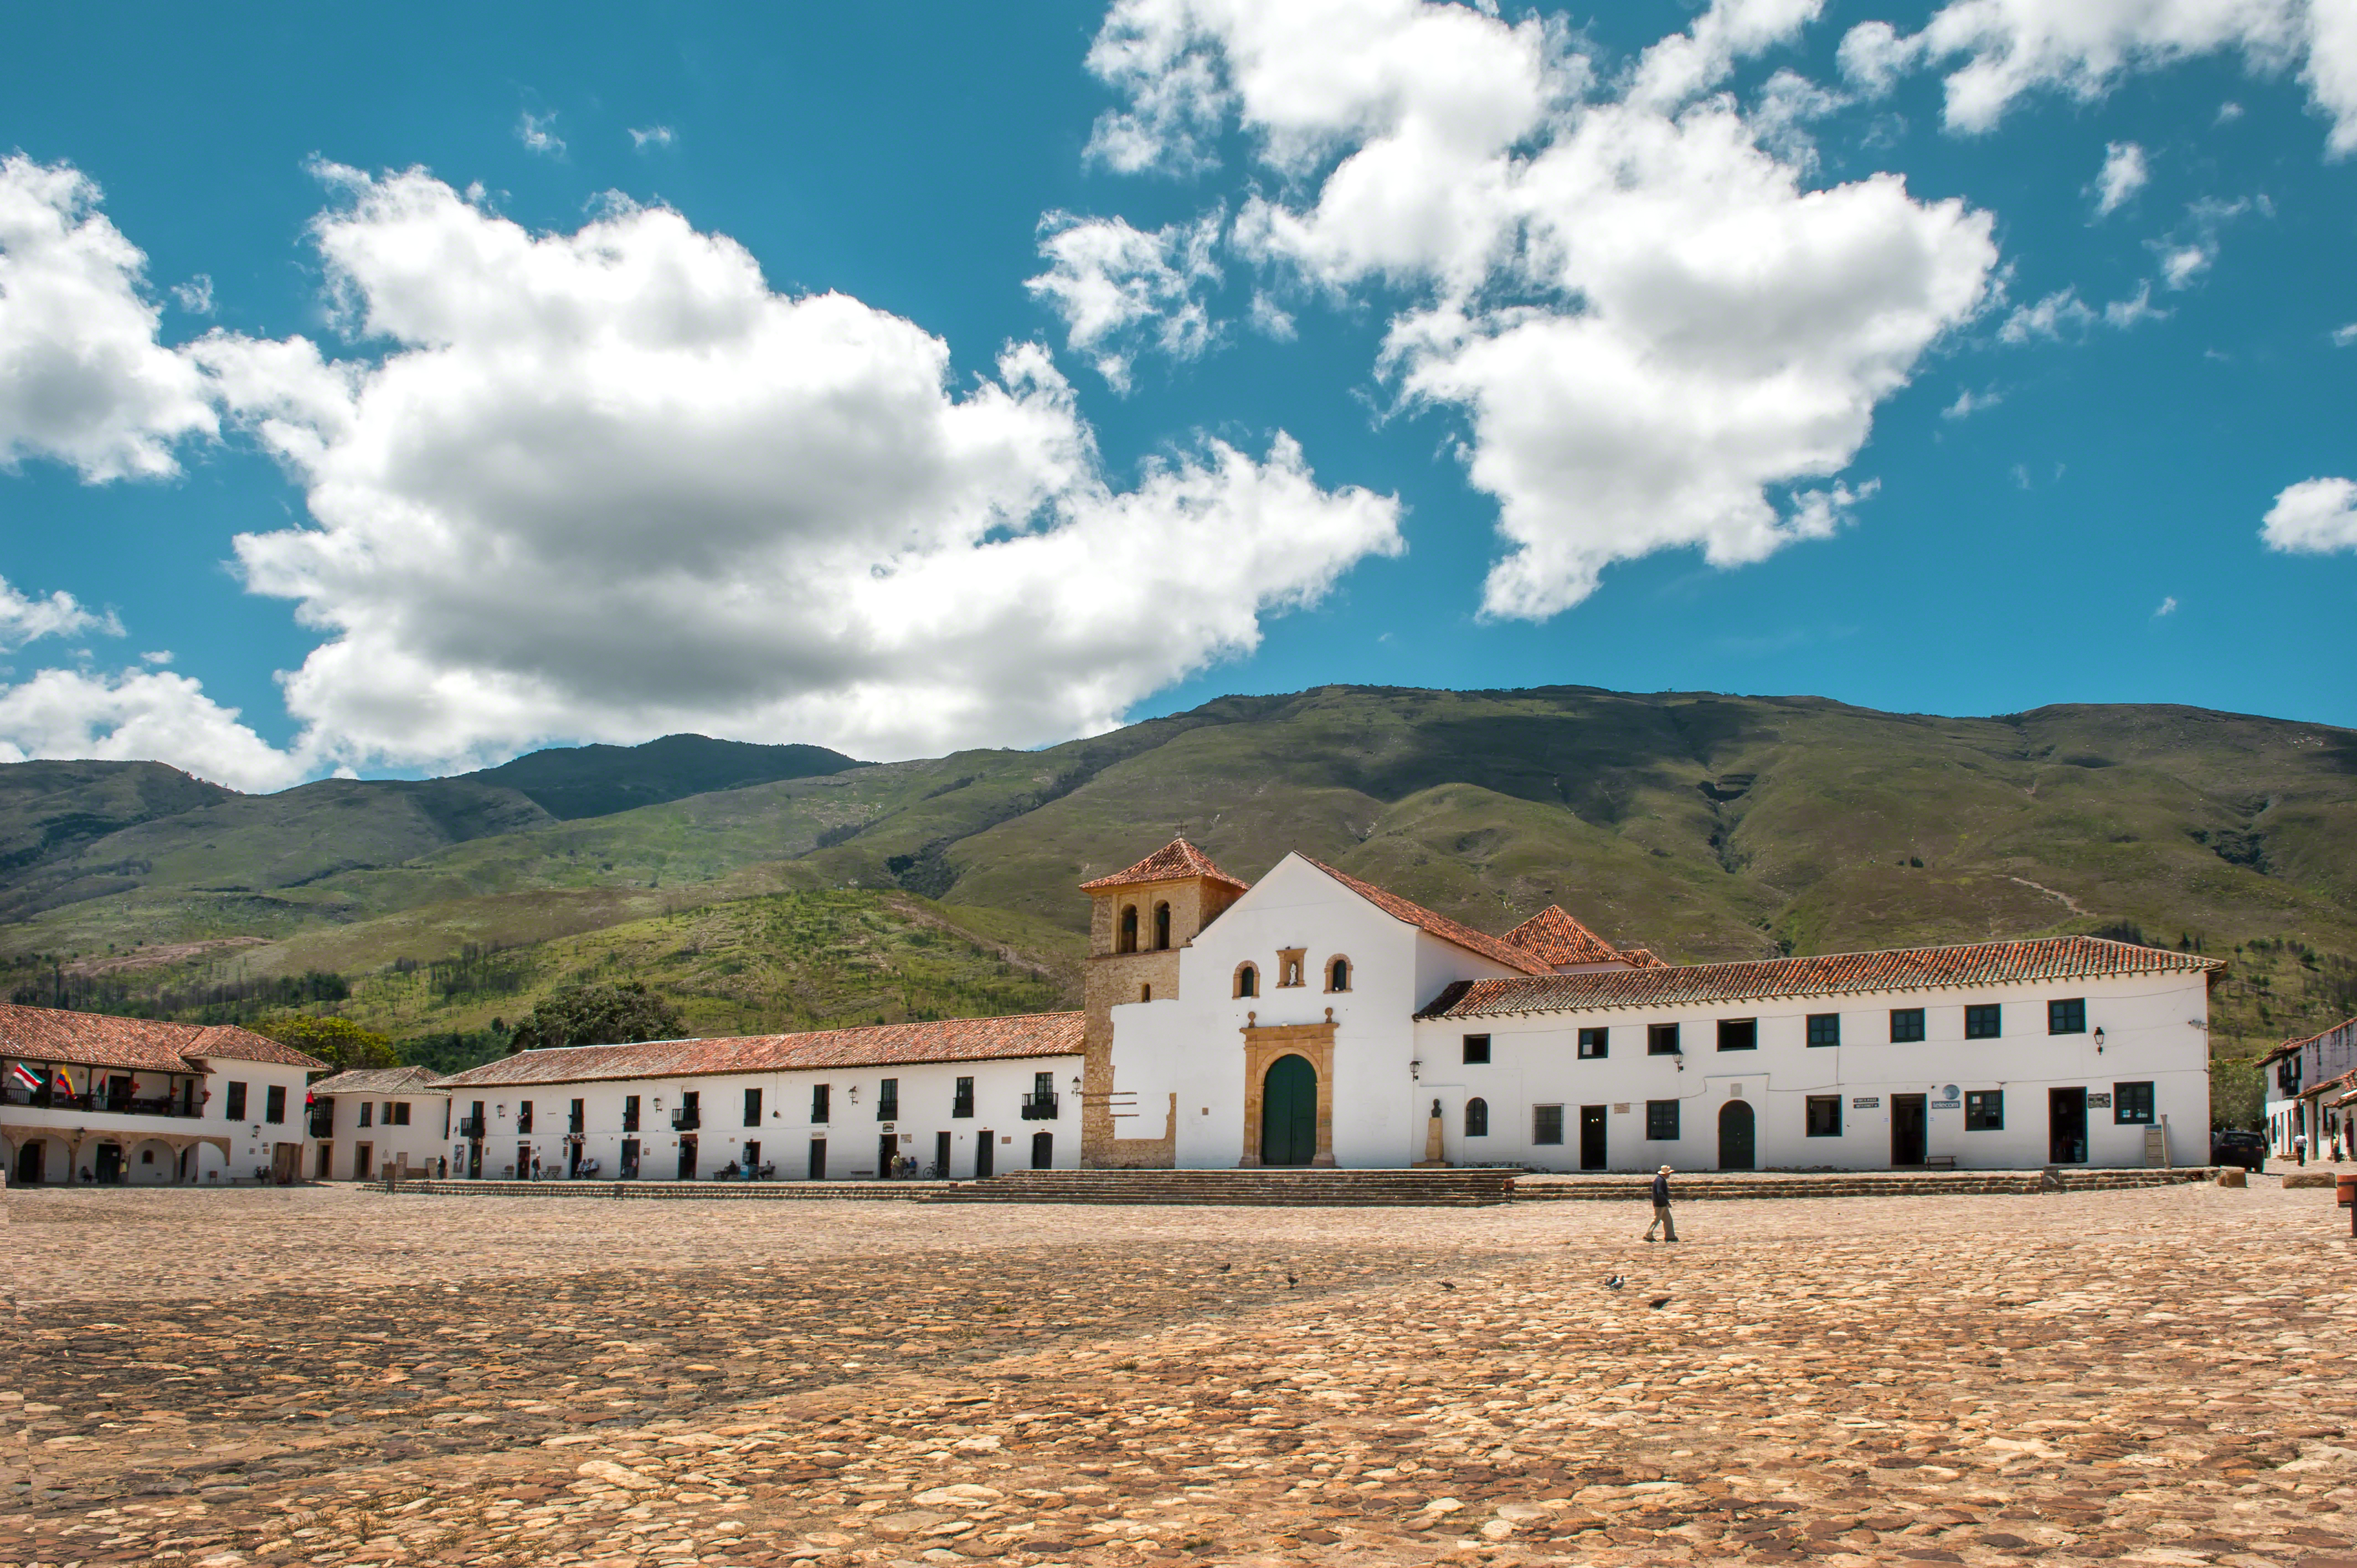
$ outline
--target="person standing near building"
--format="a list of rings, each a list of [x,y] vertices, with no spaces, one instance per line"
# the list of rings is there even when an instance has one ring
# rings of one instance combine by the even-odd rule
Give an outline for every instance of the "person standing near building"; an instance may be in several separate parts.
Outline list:
[[[2305,1129],[2296,1132],[2293,1140],[2293,1148],[2297,1164],[2304,1168],[2309,1141]]]
[[[1671,1211],[1668,1178],[1673,1167],[1665,1165],[1659,1168],[1651,1184],[1651,1198],[1653,1209],[1653,1220],[1642,1238],[1649,1242],[1654,1241],[1656,1229],[1664,1231],[1663,1240],[1673,1244],[1678,1240]]]

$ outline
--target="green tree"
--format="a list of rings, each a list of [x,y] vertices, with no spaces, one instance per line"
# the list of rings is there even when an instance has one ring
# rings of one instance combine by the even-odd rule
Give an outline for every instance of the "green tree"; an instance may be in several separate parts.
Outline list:
[[[388,1037],[339,1016],[285,1014],[265,1018],[253,1026],[254,1032],[326,1061],[335,1069],[389,1068],[402,1065],[400,1055]]]
[[[683,1017],[678,1008],[666,999],[650,993],[641,982],[619,984],[608,983],[568,987],[555,992],[538,1004],[532,1014],[517,1025],[511,1042],[514,1049],[624,1043],[679,1037]]]

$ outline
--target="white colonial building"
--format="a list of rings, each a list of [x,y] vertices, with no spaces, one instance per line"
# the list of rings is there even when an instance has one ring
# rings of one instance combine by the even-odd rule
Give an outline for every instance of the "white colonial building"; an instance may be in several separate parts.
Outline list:
[[[2272,1154],[2282,1158],[2293,1157],[2295,1136],[2306,1133],[2309,1158],[2322,1158],[2343,1129],[2344,1112],[2341,1102],[2353,1086],[2349,1076],[2357,1070],[2357,1017],[2309,1036],[2288,1040],[2260,1060],[2259,1068],[2266,1076],[2266,1118]]]
[[[1508,1165],[1562,1171],[2198,1165],[2209,1158],[2208,993],[2222,963],[2206,958],[2079,936],[1821,957],[1678,966],[1605,941],[1557,908],[1491,937],[1296,853],[1248,886],[1180,839],[1128,869],[1091,881],[1092,945],[1082,1013],[897,1025],[811,1034],[533,1050],[436,1082],[453,1101],[450,1138],[436,1150],[454,1176],[690,1179],[751,1170],[783,1179],[866,1178],[911,1171],[963,1179],[1017,1168]]]
[[[1248,888],[1181,840],[1127,870],[1084,885],[1096,902],[1087,1045],[1091,1165],[1203,1167],[1289,1165],[1398,1166],[1428,1161],[1567,1170],[1953,1166],[1980,1168],[2207,1163],[2209,1135],[2208,986],[2223,965],[2206,958],[2079,936],[1823,957],[1681,966],[1611,947],[1557,908],[1493,938],[1296,854]]]
[[[0,1005],[0,1167],[16,1186],[70,1182],[192,1185],[298,1179],[306,1116],[305,1079],[325,1063],[240,1027],[192,1026],[19,1005]]]
[[[442,1146],[452,1177],[502,1179],[532,1177],[686,1180],[765,1170],[776,1179],[875,1179],[903,1173],[969,1179],[1015,1168],[1074,1168],[1081,1155],[1076,1090],[1083,1057],[1079,1013],[888,1025],[798,1035],[709,1038],[531,1050],[436,1081],[454,1109],[451,1140]]]
[[[310,1085],[312,1106],[308,1130],[312,1141],[311,1176],[322,1180],[372,1180],[387,1176],[422,1176],[435,1173],[447,1156],[451,1131],[450,1095],[427,1068],[350,1069]]]

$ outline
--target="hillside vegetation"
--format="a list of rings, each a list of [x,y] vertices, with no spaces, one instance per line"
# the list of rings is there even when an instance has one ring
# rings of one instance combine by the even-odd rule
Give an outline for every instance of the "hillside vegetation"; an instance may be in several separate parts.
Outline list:
[[[678,736],[649,746],[545,753],[461,779],[319,783],[266,797],[239,796],[151,764],[27,763],[0,769],[0,952],[53,986],[105,983],[123,1004],[162,1006],[207,972],[232,989],[329,976],[350,989],[340,1006],[407,1036],[481,1028],[529,1008],[528,990],[430,1009],[412,995],[420,971],[491,954],[544,982],[588,968],[678,994],[699,1027],[784,1027],[825,1019],[1003,1004],[909,980],[918,934],[1032,963],[1043,1001],[1067,996],[1087,910],[1073,884],[1134,861],[1182,828],[1232,873],[1253,878],[1296,848],[1493,931],[1558,901],[1612,939],[1690,961],[2117,928],[2230,960],[2212,1041],[2224,1064],[2347,1013],[2357,944],[2357,731],[2176,707],[2072,705],[1980,720],[1885,714],[1817,699],[1623,694],[1582,688],[1480,693],[1331,687],[1287,696],[1240,697],[1038,752],[983,751],[869,767],[813,748],[744,747]],[[745,967],[727,976],[656,932],[703,920]],[[848,983],[873,941],[895,954],[858,1004]]]

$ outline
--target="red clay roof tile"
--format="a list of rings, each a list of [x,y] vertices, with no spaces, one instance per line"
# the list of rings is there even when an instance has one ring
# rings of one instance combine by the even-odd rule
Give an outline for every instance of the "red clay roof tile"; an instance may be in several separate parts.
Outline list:
[[[37,1061],[162,1072],[199,1072],[207,1059],[247,1060],[321,1070],[328,1064],[236,1026],[197,1026],[14,1004],[0,1004],[0,1055]]]
[[[1460,982],[1444,989],[1418,1016],[1458,1018],[1507,1014],[1644,1007],[2066,979],[2134,973],[2217,972],[2226,967],[2220,961],[2082,936],[1945,947],[1699,965],[1673,965],[1516,979]]]
[[[812,1069],[841,1069],[1023,1058],[1081,1054],[1083,1015],[1077,1012],[908,1023],[790,1035],[718,1037],[530,1050],[435,1081],[434,1088],[449,1090],[617,1079],[673,1078]]]
[[[1202,876],[1244,891],[1248,885],[1219,869],[1200,850],[1180,836],[1150,855],[1123,871],[1080,884],[1081,890],[1092,891],[1121,886]]]
[[[1552,974],[1552,967],[1502,939],[1491,937],[1303,854],[1303,859],[1394,918],[1466,950],[1530,975]]]
[[[1556,905],[1551,905],[1505,934],[1503,940],[1538,958],[1550,966],[1600,964],[1623,961],[1623,954]]]

